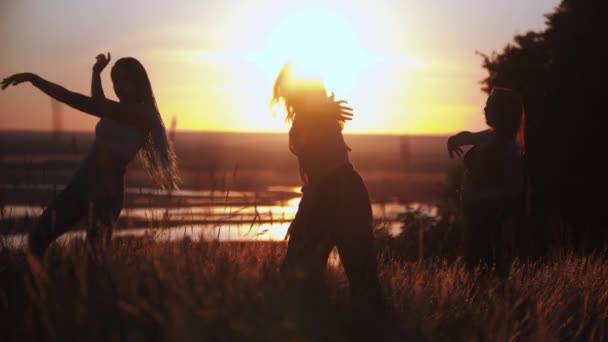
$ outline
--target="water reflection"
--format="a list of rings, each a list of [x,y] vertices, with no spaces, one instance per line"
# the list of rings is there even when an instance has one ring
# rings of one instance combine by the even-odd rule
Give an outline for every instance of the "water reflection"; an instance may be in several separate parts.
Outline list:
[[[265,223],[243,224],[201,225],[185,225],[167,228],[149,229],[124,229],[115,231],[113,235],[115,238],[122,237],[138,237],[149,236],[159,241],[178,241],[186,238],[193,241],[206,240],[235,241],[271,241],[284,240],[289,226],[288,222],[284,223]],[[4,236],[9,246],[18,247],[24,246],[27,242],[27,238],[25,234],[14,234]],[[85,231],[71,231],[56,239],[60,244],[73,239],[85,239]]]
[[[261,193],[241,191],[182,190],[171,192],[147,188],[126,188],[127,196],[135,195],[134,199],[122,212],[119,221],[119,228],[115,232],[115,237],[152,235],[155,239],[169,241],[187,238],[196,241],[201,239],[230,241],[237,240],[283,240],[290,223],[295,216],[301,197],[298,187],[273,186]],[[438,211],[434,206],[417,203],[407,204],[394,201],[387,203],[372,203],[373,219],[382,223],[391,233],[396,234],[400,231],[401,224],[398,220],[398,215],[409,210],[418,210],[425,215],[436,216]],[[2,229],[24,218],[35,218],[42,213],[43,207],[31,205],[9,204],[0,208],[0,222],[9,222]],[[26,185],[9,185],[3,184],[0,188],[27,191],[55,189],[59,190],[63,187],[46,184]],[[23,234],[4,235],[7,242],[13,246],[20,246],[26,241]],[[63,235],[58,241],[84,237],[84,231],[74,231]],[[184,198],[188,201],[170,202],[166,198]]]
[[[178,221],[188,220],[195,221],[205,220],[210,221],[251,221],[255,219],[262,221],[277,221],[292,220],[295,216],[301,197],[295,197],[281,204],[275,205],[236,205],[190,206],[168,208],[156,207],[129,207],[122,210],[121,217],[128,218],[173,220]],[[393,202],[391,203],[372,203],[372,210],[374,218],[378,220],[389,221],[398,220],[398,215],[410,210],[419,210],[424,214],[430,216],[437,216],[437,207],[420,203],[412,203],[408,204]],[[44,208],[39,206],[19,205],[5,205],[1,218],[12,218],[35,217],[41,214]]]
[[[184,239],[188,239],[194,241],[206,240],[233,241],[277,241],[284,240],[289,226],[290,222],[285,222],[281,223],[228,224],[208,225],[194,224],[190,224],[166,228],[148,229],[122,229],[114,232],[114,238],[125,237],[139,237],[148,236],[158,241],[178,241]],[[23,247],[27,242],[27,236],[24,234],[10,234],[3,237],[9,246],[17,248]],[[85,230],[71,231],[61,236],[56,240],[60,243],[64,243],[73,239],[85,239]],[[394,233],[400,229],[400,222],[388,223],[388,229]]]

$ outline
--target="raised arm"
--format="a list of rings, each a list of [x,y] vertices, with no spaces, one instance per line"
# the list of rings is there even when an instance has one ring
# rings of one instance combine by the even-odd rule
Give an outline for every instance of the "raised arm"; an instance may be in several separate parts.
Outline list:
[[[109,63],[111,58],[109,51],[106,57],[104,54],[99,54],[96,58],[96,62],[92,69],[91,94],[94,99],[105,99],[105,95],[103,89],[101,79],[101,73]]]
[[[462,156],[463,152],[461,146],[472,145],[476,145],[485,142],[489,141],[493,136],[493,131],[489,130],[483,130],[485,131],[475,132],[463,131],[459,133],[448,138],[447,145],[448,152],[451,159],[455,155],[459,157]]]
[[[36,87],[46,94],[54,99],[82,112],[99,117],[105,117],[136,127],[141,128],[144,123],[143,117],[144,109],[142,104],[125,104],[106,99],[96,99],[74,92],[68,90],[58,85],[48,81],[32,73],[19,73],[4,79],[1,83],[2,90],[6,89],[9,85],[17,85],[24,82],[30,82]]]

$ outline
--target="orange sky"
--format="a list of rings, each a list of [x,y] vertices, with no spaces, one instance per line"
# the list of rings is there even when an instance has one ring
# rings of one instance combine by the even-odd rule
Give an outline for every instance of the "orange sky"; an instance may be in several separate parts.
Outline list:
[[[215,2],[191,1],[105,1],[101,3],[70,1],[3,0],[0,5],[0,38],[3,56],[0,62],[0,76],[5,77],[16,72],[31,71],[75,91],[89,93],[90,72],[96,53],[110,51],[115,59],[124,56],[135,56],[147,67],[163,117],[168,124],[176,114],[178,129],[190,130],[245,131],[282,131],[286,129],[282,119],[273,117],[268,109],[272,83],[282,64],[291,59],[322,77],[337,97],[348,99],[355,109],[355,118],[344,130],[351,133],[430,134],[483,128],[482,110],[485,99],[478,82],[486,75],[474,50],[486,52],[502,48],[515,34],[544,28],[543,13],[551,12],[558,0],[517,1],[450,0],[422,1],[284,1],[276,0]],[[50,100],[29,85],[8,89],[0,94],[0,129],[49,130],[52,122]],[[65,130],[93,130],[96,119],[66,108],[62,112],[62,125]],[[106,96],[114,97],[108,73],[103,77]]]

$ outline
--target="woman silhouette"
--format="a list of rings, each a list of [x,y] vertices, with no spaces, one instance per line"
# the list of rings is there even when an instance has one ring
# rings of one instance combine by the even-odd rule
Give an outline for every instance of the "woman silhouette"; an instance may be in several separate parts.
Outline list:
[[[166,137],[165,128],[156,104],[148,76],[142,64],[134,58],[122,58],[115,63],[110,74],[119,103],[105,98],[101,83],[100,74],[110,61],[109,52],[107,57],[102,54],[97,57],[97,61],[93,67],[91,97],[67,90],[32,73],[19,73],[4,79],[1,84],[3,90],[9,86],[29,82],[49,96],[80,111],[101,118],[95,128],[95,140],[86,157],[66,188],[50,203],[39,219],[37,224],[31,232],[28,240],[30,253],[41,260],[50,243],[80,221],[88,218],[87,243],[94,255],[98,255],[109,241],[112,233],[112,227],[122,208],[125,170],[128,164],[138,153],[141,162],[159,184],[165,188],[175,188],[178,181],[175,156],[171,143]]]
[[[371,206],[366,188],[358,173],[353,169],[348,156],[349,149],[343,139],[342,130],[344,122],[352,117],[351,108],[343,106],[347,101],[335,101],[333,94],[329,97],[322,82],[318,80],[298,78],[293,74],[291,65],[287,64],[281,70],[274,84],[272,104],[283,102],[291,128],[289,132],[289,149],[298,159],[303,188],[303,194],[296,216],[289,229],[288,248],[282,266],[282,274],[309,295],[304,300],[322,300],[325,293],[324,275],[328,257],[332,249],[336,246],[349,281],[355,312],[377,313],[382,306],[382,294],[377,275],[376,257],[373,246]]]
[[[462,188],[462,202],[469,233],[465,259],[471,267],[481,262],[492,264],[496,263],[497,272],[501,275],[506,275],[511,257],[521,238],[520,223],[515,222],[520,216],[523,209],[524,177],[523,163],[524,135],[524,112],[521,98],[515,91],[505,88],[494,88],[488,98],[484,110],[487,125],[492,129],[474,133],[461,132],[449,138],[447,144],[450,157],[463,155],[461,146],[468,145],[474,146],[464,155],[465,170]]]

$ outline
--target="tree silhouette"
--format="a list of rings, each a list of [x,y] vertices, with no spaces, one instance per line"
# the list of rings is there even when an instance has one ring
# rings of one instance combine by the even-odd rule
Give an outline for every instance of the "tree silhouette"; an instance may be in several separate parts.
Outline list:
[[[608,223],[604,199],[606,195],[608,170],[604,161],[606,143],[602,137],[605,111],[601,103],[604,97],[606,60],[604,52],[606,25],[606,2],[599,0],[563,0],[546,18],[547,28],[541,32],[529,32],[518,36],[499,53],[482,54],[483,64],[489,75],[482,83],[485,92],[496,86],[512,87],[522,94],[526,111],[526,168],[528,176],[531,223],[530,228],[538,232],[537,239],[543,249],[552,243],[560,242],[577,247],[601,247],[608,239]]]

